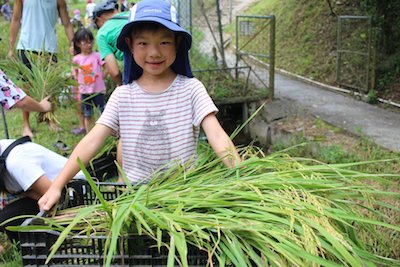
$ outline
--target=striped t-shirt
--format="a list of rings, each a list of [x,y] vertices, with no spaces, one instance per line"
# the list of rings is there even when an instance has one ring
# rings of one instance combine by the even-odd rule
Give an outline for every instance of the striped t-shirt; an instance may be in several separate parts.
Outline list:
[[[178,74],[176,78],[167,89],[160,93],[150,93],[143,90],[136,82],[116,88],[108,101],[105,109],[97,123],[107,126],[116,131],[122,141],[122,147],[123,169],[128,178],[132,183],[143,182],[148,182],[155,171],[165,168],[167,163],[176,162],[180,164],[196,160],[196,149],[200,128],[202,121],[208,114],[218,112],[217,108],[201,82],[195,78],[189,78]]]

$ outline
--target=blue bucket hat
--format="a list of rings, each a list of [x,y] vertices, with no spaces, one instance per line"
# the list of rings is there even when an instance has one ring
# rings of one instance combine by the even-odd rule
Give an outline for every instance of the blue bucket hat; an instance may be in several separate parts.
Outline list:
[[[125,40],[131,33],[133,26],[145,22],[152,22],[157,23],[178,34],[183,37],[183,41],[179,46],[177,53],[175,62],[171,65],[171,69],[176,73],[192,78],[193,76],[189,61],[189,51],[191,47],[192,39],[191,34],[179,25],[179,17],[176,8],[170,4],[168,0],[143,0],[133,6],[130,11],[128,22],[122,29],[117,40],[117,48],[124,52],[124,60],[131,61],[130,66],[124,65],[130,69],[129,82],[138,79],[142,74],[143,70],[134,61],[129,48]]]

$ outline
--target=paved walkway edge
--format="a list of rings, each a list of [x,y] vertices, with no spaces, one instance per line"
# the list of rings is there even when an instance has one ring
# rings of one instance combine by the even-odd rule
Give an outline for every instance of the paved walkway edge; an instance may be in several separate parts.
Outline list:
[[[319,88],[331,90],[337,92],[344,93],[350,95],[354,95],[359,96],[367,99],[367,95],[356,92],[346,89],[329,85],[310,79],[290,72],[283,69],[280,69],[275,67],[275,72],[297,80],[300,81],[307,83],[311,85],[321,87]],[[390,100],[386,100],[381,98],[377,98],[379,102],[393,106],[397,108],[400,108],[400,103],[397,103]],[[259,64],[263,65],[268,68],[269,68],[269,64],[261,61],[255,57],[254,56],[250,56],[253,60],[257,61]]]
[[[311,85],[317,86],[323,89],[326,89],[331,90],[337,92],[344,93],[350,95],[356,95],[365,98],[369,97],[367,95],[356,92],[346,89],[333,86],[321,83],[305,77],[295,74],[292,73],[282,69],[275,68],[275,72],[277,72],[288,77],[307,83]],[[390,100],[386,100],[378,97],[378,101],[382,103],[391,105],[395,107],[400,108],[400,103],[397,103]]]

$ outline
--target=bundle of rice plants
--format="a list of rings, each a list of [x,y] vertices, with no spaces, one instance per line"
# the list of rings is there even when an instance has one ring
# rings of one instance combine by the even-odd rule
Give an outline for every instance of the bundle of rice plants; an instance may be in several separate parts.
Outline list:
[[[30,53],[26,53],[27,57],[31,63],[31,70],[20,60],[13,58],[0,61],[0,67],[17,86],[21,87],[24,91],[36,100],[40,100],[47,96],[51,96],[50,99],[55,110],[58,106],[57,100],[61,93],[64,93],[66,88],[77,85],[77,82],[68,74],[71,67],[70,62],[61,60],[56,63],[51,60],[51,55]],[[46,113],[38,113],[38,122],[44,122],[59,124],[53,112],[48,112]]]
[[[212,266],[212,259],[216,259],[220,266],[368,266],[400,264],[395,260],[376,255],[368,249],[368,245],[358,238],[358,232],[366,230],[373,236],[380,236],[375,227],[384,227],[398,234],[400,227],[385,222],[385,216],[375,211],[374,207],[381,206],[390,209],[397,209],[377,200],[379,196],[393,197],[392,193],[376,190],[363,183],[366,178],[384,182],[382,177],[350,170],[355,165],[368,163],[358,163],[327,165],[309,159],[293,158],[284,153],[276,153],[266,156],[259,149],[246,147],[240,151],[248,158],[234,169],[226,169],[207,147],[196,167],[179,166],[155,176],[149,184],[132,186],[128,184],[125,192],[112,201],[105,201],[92,179],[88,176],[88,180],[99,199],[99,204],[68,209],[60,212],[54,217],[44,218],[45,226],[32,226],[28,229],[50,229],[62,231],[49,256],[49,260],[67,237],[76,235],[107,236],[106,266],[112,265],[112,256],[116,253],[119,237],[133,234],[146,235],[154,239],[159,247],[166,246],[169,250],[169,267],[178,258],[181,266],[187,266],[188,244],[209,253],[209,265]],[[167,242],[162,236],[170,237]]]

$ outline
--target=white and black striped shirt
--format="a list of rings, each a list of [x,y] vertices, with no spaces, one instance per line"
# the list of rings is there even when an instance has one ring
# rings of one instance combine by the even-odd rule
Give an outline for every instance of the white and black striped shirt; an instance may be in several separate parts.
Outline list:
[[[160,93],[155,94],[144,91],[136,82],[116,88],[109,100],[103,113],[97,123],[105,125],[116,131],[122,141],[123,170],[132,183],[147,182],[155,171],[166,168],[166,164],[173,162],[186,163],[196,158],[196,150],[201,122],[208,114],[218,112],[217,108],[208,94],[204,86],[198,79],[178,75],[170,87]]]

